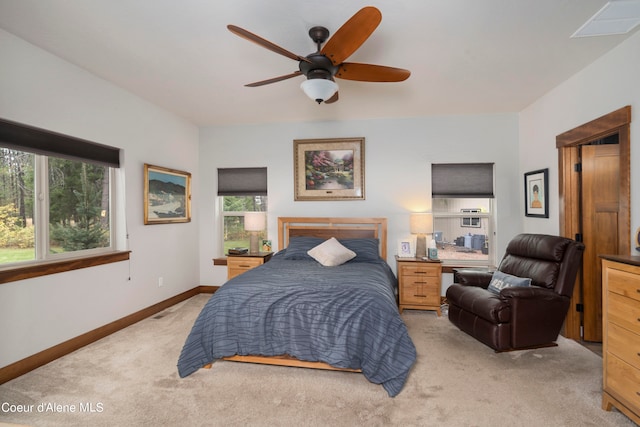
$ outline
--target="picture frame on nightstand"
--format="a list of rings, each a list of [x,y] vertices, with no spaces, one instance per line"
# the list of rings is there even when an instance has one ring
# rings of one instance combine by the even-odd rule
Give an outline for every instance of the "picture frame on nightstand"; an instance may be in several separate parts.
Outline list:
[[[403,258],[414,258],[416,251],[415,242],[411,239],[399,239],[398,242],[397,253],[398,257]]]

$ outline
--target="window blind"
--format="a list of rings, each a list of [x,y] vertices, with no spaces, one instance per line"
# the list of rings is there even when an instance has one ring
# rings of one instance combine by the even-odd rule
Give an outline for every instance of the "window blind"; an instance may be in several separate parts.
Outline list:
[[[432,164],[432,197],[449,198],[494,198],[493,171],[494,163],[448,163],[446,164]]]
[[[267,196],[267,167],[260,167],[258,168],[218,168],[218,196],[237,196],[254,195]]]
[[[0,119],[0,146],[8,148],[37,154],[83,161],[118,168],[119,164],[120,150],[116,148],[65,135],[11,121]]]

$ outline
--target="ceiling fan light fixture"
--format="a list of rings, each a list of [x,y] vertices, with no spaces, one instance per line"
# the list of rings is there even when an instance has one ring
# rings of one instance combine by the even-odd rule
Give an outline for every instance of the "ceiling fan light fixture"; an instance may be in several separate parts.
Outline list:
[[[309,79],[301,83],[300,87],[308,97],[320,104],[333,96],[338,90],[338,85],[334,81],[320,78],[316,78],[314,79]]]
[[[357,50],[369,37],[381,22],[382,16],[379,10],[372,6],[365,6],[357,12],[338,29],[330,39],[328,29],[317,25],[309,30],[309,35],[317,46],[317,51],[304,57],[291,52],[261,37],[235,25],[227,25],[229,31],[262,47],[285,57],[297,61],[300,70],[281,76],[244,85],[251,88],[278,82],[302,75],[308,79],[300,85],[306,95],[319,104],[323,102],[334,103],[338,101],[338,87],[333,78],[340,78],[353,81],[374,82],[398,82],[406,80],[412,74],[407,70],[391,67],[369,64],[344,62],[347,58]],[[640,1],[640,0],[623,0],[627,1]]]

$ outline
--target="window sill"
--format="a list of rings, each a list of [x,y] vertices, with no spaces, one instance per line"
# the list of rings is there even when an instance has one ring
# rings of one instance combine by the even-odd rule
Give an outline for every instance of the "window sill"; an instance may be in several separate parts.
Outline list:
[[[85,257],[38,263],[26,266],[17,267],[0,270],[0,284],[5,283],[69,271],[128,260],[130,257],[130,251],[117,251],[103,254]]]
[[[447,264],[442,266],[442,273],[454,273],[454,270],[463,269],[476,269],[483,270],[492,271],[496,269],[496,267],[487,265],[477,264],[470,264],[459,263],[455,264]]]

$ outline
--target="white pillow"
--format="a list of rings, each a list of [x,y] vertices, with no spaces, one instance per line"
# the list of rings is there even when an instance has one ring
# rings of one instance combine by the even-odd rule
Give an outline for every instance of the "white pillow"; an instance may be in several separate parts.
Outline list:
[[[338,266],[350,260],[356,256],[356,253],[345,247],[336,239],[333,237],[316,246],[306,253],[324,266]]]

